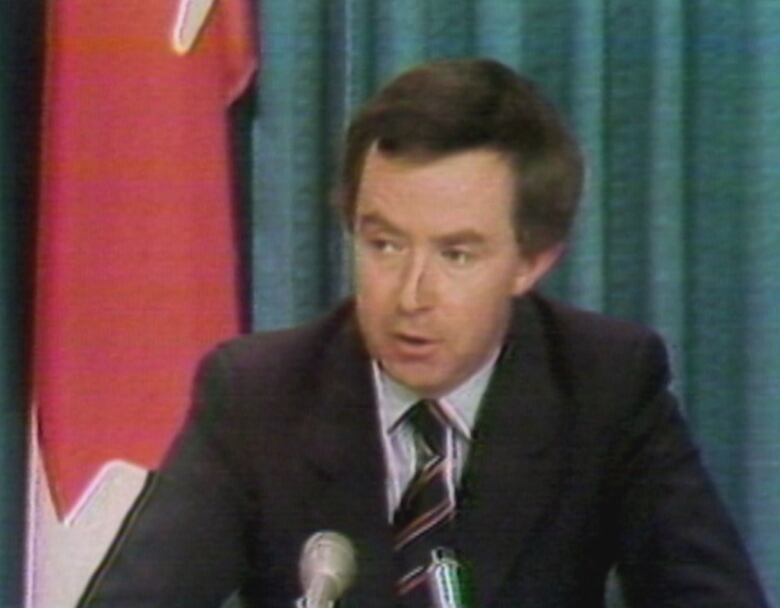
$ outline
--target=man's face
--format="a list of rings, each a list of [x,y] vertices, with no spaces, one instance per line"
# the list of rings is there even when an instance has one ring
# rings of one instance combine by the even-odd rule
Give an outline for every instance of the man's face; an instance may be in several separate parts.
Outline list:
[[[551,264],[550,255],[528,260],[522,258],[510,220],[514,181],[507,161],[495,151],[477,149],[430,160],[387,157],[372,147],[367,156],[358,193],[355,217],[355,237],[358,320],[369,351],[381,364],[385,372],[422,395],[434,397],[449,392],[476,371],[502,342],[509,318],[512,296],[526,292]]]

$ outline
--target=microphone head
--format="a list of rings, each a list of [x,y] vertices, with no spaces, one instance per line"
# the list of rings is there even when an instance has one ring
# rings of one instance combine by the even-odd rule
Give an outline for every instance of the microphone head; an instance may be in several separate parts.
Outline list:
[[[327,601],[334,602],[339,599],[354,580],[356,573],[356,564],[355,553],[352,543],[345,535],[332,531],[322,531],[314,534],[306,541],[302,550],[300,565],[300,575],[303,589],[307,590],[307,596],[314,593]]]

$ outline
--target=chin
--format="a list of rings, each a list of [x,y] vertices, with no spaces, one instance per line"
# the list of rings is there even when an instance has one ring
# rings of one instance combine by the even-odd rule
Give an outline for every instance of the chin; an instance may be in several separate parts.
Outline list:
[[[432,397],[438,392],[440,385],[432,375],[430,370],[414,370],[404,369],[400,366],[388,366],[384,369],[392,378],[421,396]]]
[[[447,393],[453,387],[444,383],[439,381],[429,373],[420,375],[405,375],[393,376],[401,383],[412,390],[421,397],[432,398],[437,398]]]

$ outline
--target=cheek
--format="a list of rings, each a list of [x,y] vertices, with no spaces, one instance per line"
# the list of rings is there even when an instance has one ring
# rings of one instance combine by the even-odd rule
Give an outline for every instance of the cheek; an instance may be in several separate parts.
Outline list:
[[[369,330],[380,322],[383,317],[387,316],[391,300],[387,281],[383,281],[380,274],[370,272],[367,268],[357,270],[355,278],[355,296],[359,315]]]
[[[493,315],[497,311],[505,309],[514,296],[515,286],[515,279],[513,274],[507,273],[476,273],[472,275],[459,277],[455,280],[450,280],[447,288],[448,300],[452,303],[454,308],[458,308],[464,316],[480,313],[484,315]]]
[[[388,305],[387,300],[392,299],[397,292],[398,288],[400,273],[397,265],[370,259],[363,259],[356,264],[355,271],[355,284],[356,294],[366,300],[372,300],[375,306]]]
[[[357,269],[355,277],[355,291],[357,299],[363,302],[364,305],[373,308],[377,306],[381,301],[381,295],[385,289],[380,275],[364,265]]]
[[[492,342],[496,340],[496,336],[503,333],[510,313],[512,297],[510,292],[505,284],[499,285],[484,285],[479,289],[462,291],[457,303],[449,308],[449,323],[454,335],[463,343],[468,343],[479,348],[479,344],[483,342]]]

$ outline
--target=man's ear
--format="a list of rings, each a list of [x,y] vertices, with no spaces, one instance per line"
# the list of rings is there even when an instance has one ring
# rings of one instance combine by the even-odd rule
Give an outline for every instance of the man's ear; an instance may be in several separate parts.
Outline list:
[[[525,256],[520,269],[518,270],[513,288],[513,294],[517,296],[521,295],[532,289],[556,264],[562,255],[565,248],[564,244],[558,244],[543,251],[536,254],[532,257]]]

